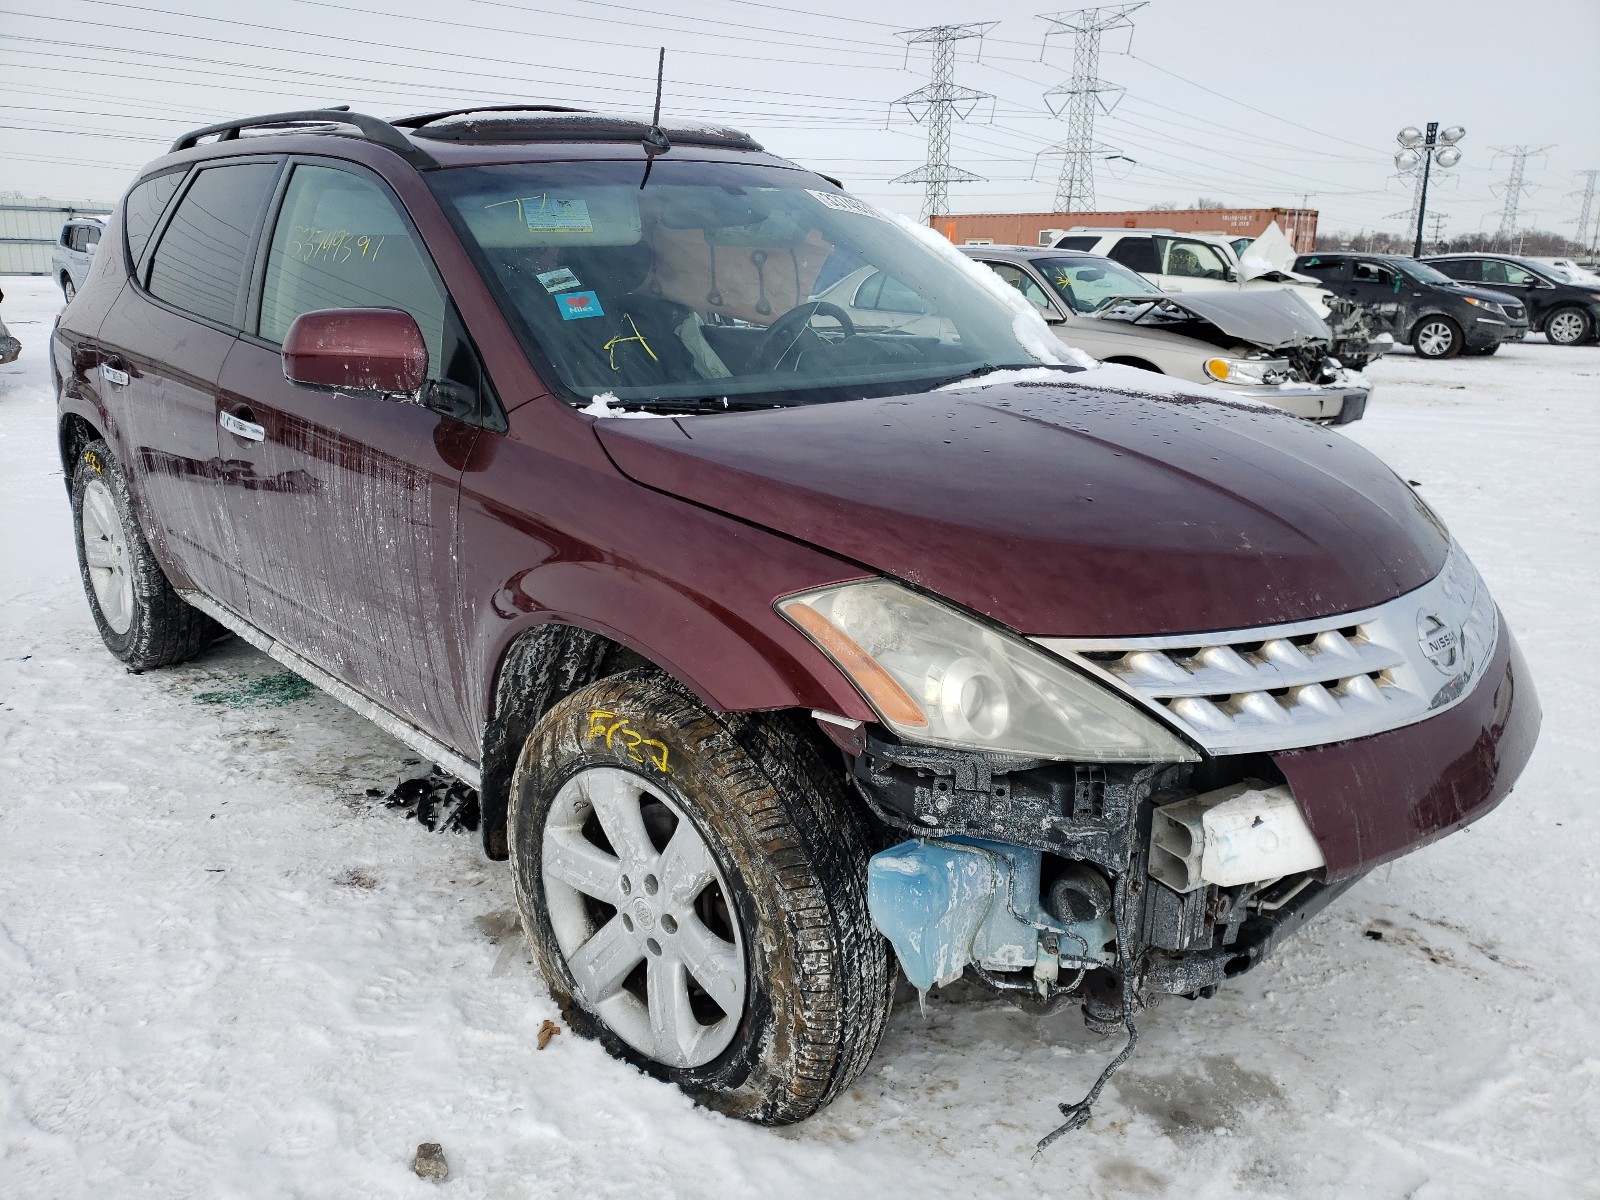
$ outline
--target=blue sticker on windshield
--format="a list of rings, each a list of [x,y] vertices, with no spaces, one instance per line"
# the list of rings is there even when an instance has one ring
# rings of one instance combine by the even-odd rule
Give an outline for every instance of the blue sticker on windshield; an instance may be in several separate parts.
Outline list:
[[[563,319],[568,320],[604,316],[603,309],[595,291],[584,291],[568,294],[562,294],[555,297]]]

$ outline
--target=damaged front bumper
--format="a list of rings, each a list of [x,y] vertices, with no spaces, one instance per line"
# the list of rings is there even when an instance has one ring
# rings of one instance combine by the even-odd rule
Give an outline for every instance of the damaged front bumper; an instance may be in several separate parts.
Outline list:
[[[1334,425],[1347,424],[1363,418],[1372,389],[1367,385],[1288,383],[1274,386],[1234,385],[1223,383],[1208,383],[1208,389],[1270,403],[1298,417]]]
[[[869,899],[880,930],[894,943],[908,978],[921,989],[949,982],[969,969],[985,984],[1048,1007],[1076,999],[1092,1024],[1108,1027],[1165,994],[1201,997],[1262,961],[1282,941],[1374,867],[1481,817],[1502,800],[1529,759],[1541,714],[1515,641],[1506,629],[1478,683],[1460,702],[1428,719],[1375,735],[1269,754],[1213,757],[1199,764],[1128,766],[1053,763],[905,744],[867,736],[854,760],[854,783],[880,818],[909,837],[869,863]]]

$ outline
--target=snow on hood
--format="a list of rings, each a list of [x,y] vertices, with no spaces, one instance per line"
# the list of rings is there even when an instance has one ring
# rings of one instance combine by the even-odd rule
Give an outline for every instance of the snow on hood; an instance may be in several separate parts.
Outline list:
[[[1284,289],[1167,294],[1163,297],[1168,304],[1214,326],[1226,335],[1271,350],[1299,346],[1314,341],[1331,342],[1332,334],[1327,324],[1296,296]],[[1098,319],[1117,320],[1116,316],[1104,312]]]

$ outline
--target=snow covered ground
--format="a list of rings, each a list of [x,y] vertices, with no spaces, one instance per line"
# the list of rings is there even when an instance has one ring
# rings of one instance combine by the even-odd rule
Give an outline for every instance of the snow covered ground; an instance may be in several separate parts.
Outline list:
[[[1417,482],[1488,578],[1532,665],[1547,714],[1541,746],[1515,794],[1480,825],[1373,875],[1264,966],[1207,1003],[1174,1002],[1145,1017],[1138,1052],[1107,1089],[1090,1126],[1031,1162],[1031,1148],[1114,1052],[1070,1014],[1040,1022],[973,993],[900,1008],[876,1060],[848,1096],[803,1127],[771,1132],[710,1115],[567,1033],[536,1050],[539,1023],[558,1014],[521,946],[506,868],[482,859],[475,836],[429,834],[366,796],[394,785],[408,751],[321,694],[299,695],[270,660],[232,643],[183,668],[132,677],[101,648],[80,592],[54,440],[46,339],[60,297],[46,280],[5,279],[5,315],[25,355],[0,371],[0,1197],[30,1200],[140,1196],[277,1197],[1037,1196],[1575,1197],[1600,1195],[1600,786],[1589,719],[1600,710],[1600,347],[1510,346],[1494,358],[1425,363],[1402,351],[1369,370],[1377,389],[1367,420],[1348,433]],[[423,1141],[442,1142],[453,1176],[442,1186],[412,1176],[410,1156]]]

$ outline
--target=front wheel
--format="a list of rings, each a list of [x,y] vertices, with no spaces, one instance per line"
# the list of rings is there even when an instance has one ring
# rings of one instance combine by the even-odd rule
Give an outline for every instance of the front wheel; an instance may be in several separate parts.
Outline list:
[[[61,286],[65,300],[68,304],[73,300],[76,294],[76,288],[70,276],[64,273],[61,277]]]
[[[1460,328],[1452,319],[1440,316],[1429,316],[1419,322],[1412,336],[1413,347],[1418,356],[1431,359],[1441,359],[1453,357],[1461,351],[1463,340]]]
[[[779,716],[713,715],[675,684],[650,670],[606,678],[564,699],[539,722],[523,749],[511,787],[510,844],[519,907],[543,975],[572,1029],[722,1113],[775,1125],[801,1120],[825,1105],[865,1067],[881,1034],[892,996],[890,957],[866,910],[865,867],[871,849],[866,828],[844,790],[842,771],[829,766],[796,725]]]
[[[1579,308],[1567,307],[1556,310],[1546,321],[1545,330],[1548,341],[1558,345],[1577,345],[1585,341],[1591,336],[1592,324],[1589,315]]]

